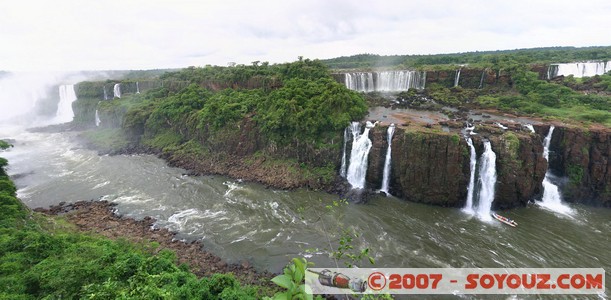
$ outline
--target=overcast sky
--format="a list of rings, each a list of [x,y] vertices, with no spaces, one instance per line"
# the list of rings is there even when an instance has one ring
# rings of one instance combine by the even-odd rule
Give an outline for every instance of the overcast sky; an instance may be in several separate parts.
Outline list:
[[[68,70],[143,69],[214,65],[225,65],[229,62],[248,64],[256,60],[277,63],[292,61],[299,56],[322,59],[363,53],[386,54],[427,54],[555,46],[611,46],[611,0],[554,1],[522,0],[503,1],[487,0],[427,0],[369,1],[359,0],[343,1],[321,0],[310,1],[272,0],[163,1],[159,0],[110,0],[80,1],[58,0],[46,1],[11,0],[0,2],[0,70]]]

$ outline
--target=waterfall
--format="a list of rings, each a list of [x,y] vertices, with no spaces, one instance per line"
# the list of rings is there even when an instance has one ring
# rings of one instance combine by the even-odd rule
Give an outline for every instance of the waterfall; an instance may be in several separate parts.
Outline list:
[[[567,76],[571,75],[576,78],[587,77],[591,77],[597,75],[601,75],[611,71],[611,61],[603,62],[605,61],[589,61],[585,62],[566,63],[552,64],[549,65],[547,75],[549,80],[559,76]]]
[[[551,141],[552,135],[555,128],[552,124],[544,140],[544,145],[543,156],[548,163],[548,168],[545,175],[542,185],[543,185],[543,196],[541,201],[539,204],[544,207],[557,212],[567,214],[571,213],[572,209],[562,203],[562,198],[558,186],[552,182],[553,176],[550,172],[549,167],[549,148]]]
[[[381,187],[380,191],[383,192],[388,195],[390,171],[391,167],[391,152],[392,138],[395,130],[395,126],[396,125],[392,124],[388,127],[387,134],[387,140],[388,146],[385,161],[383,173],[382,187]]]
[[[96,127],[99,127],[101,123],[99,116],[98,109],[96,109],[95,114],[95,123]]]
[[[344,131],[344,139],[342,157],[341,161],[340,174],[341,177],[346,178],[346,171],[347,173],[346,166],[346,160],[347,162],[346,154],[347,142],[349,138],[350,134],[349,129],[351,127],[346,127]]]
[[[460,77],[461,69],[458,69],[455,74],[454,87],[457,87],[459,83]]]
[[[366,127],[361,135],[357,133],[359,132],[354,129],[360,129],[359,125],[352,124],[353,136],[353,142],[351,152],[350,161],[347,173],[347,179],[353,188],[354,189],[363,189],[365,186],[365,179],[367,168],[368,155],[372,145],[371,141],[369,138],[369,132],[375,125],[368,121]]]
[[[136,94],[140,94],[139,85],[138,81],[137,83],[136,81]]]
[[[404,70],[400,71],[363,72],[357,72],[345,73],[345,86],[349,89],[361,92],[368,92],[381,91],[385,92],[404,91],[415,88],[416,89],[424,89],[426,81],[426,72],[420,71],[415,71]]]
[[[535,130],[532,124],[525,124],[524,127],[525,127],[531,131],[533,133],[535,133]]]
[[[490,141],[484,141],[484,151],[480,159],[479,179],[478,183],[480,187],[477,207],[476,212],[479,218],[483,220],[492,220],[490,213],[495,194],[495,186],[497,178],[496,169],[496,155],[492,149]]]
[[[474,210],[473,209],[473,198],[475,185],[475,181],[476,165],[477,161],[476,156],[476,151],[471,138],[467,138],[467,143],[470,149],[470,176],[467,195],[466,204],[463,210],[468,213],[473,214]]]
[[[115,98],[121,98],[121,93],[120,84],[118,83],[114,85],[113,92]]]
[[[104,100],[108,100],[108,96],[106,88],[106,86],[104,86],[103,89],[104,96]]]
[[[480,79],[480,83],[479,84],[478,89],[482,89],[483,87],[484,80],[486,76],[486,71],[488,70],[484,69],[482,72]]]
[[[55,121],[63,123],[67,122],[71,122],[74,116],[72,108],[72,102],[77,99],[74,88],[74,85],[59,85],[59,93],[60,99],[56,113]]]

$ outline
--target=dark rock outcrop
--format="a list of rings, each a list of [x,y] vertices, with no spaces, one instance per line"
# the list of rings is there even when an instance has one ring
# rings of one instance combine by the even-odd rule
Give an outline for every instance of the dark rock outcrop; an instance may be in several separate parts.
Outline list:
[[[550,170],[554,175],[565,177],[569,180],[562,187],[563,196],[566,201],[575,202],[598,206],[611,207],[611,132],[605,128],[593,128],[589,129],[563,126],[556,126],[552,136],[550,147]],[[536,129],[543,134],[547,134],[550,126],[541,126]]]
[[[394,135],[392,147],[392,165],[390,183],[390,190],[392,194],[410,201],[453,207],[461,207],[465,203],[469,174],[469,149],[465,140],[456,133],[429,132],[408,128],[398,128]],[[489,139],[496,154],[497,180],[495,201],[492,208],[506,208],[525,205],[537,195],[541,193],[541,185],[546,169],[546,163],[542,155],[543,149],[539,136],[525,132],[501,131],[490,128],[491,133],[472,137],[479,157],[483,151],[483,139]],[[367,177],[368,187],[377,188],[381,185],[382,175],[387,147],[386,134],[386,127],[376,127],[370,134],[373,145],[370,153]]]

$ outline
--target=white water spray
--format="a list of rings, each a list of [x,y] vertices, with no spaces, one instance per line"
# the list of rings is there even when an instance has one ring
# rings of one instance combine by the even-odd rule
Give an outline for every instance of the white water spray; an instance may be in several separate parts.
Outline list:
[[[121,98],[121,93],[120,84],[118,83],[114,85],[113,92],[115,98]]]
[[[108,100],[108,95],[105,85],[103,88],[104,100]]]
[[[477,161],[476,156],[476,151],[471,138],[467,138],[467,143],[470,149],[470,176],[467,195],[466,204],[462,211],[472,214],[474,213],[473,200],[474,191],[475,185],[475,181],[476,165]]]
[[[136,81],[136,94],[140,94],[139,85],[138,81],[137,83]]]
[[[346,174],[347,170],[346,171],[347,164],[346,166],[347,160],[346,154],[347,142],[350,136],[349,127],[346,127],[344,131],[344,139],[342,157],[341,161],[340,174],[341,177],[346,178]]]
[[[525,127],[531,131],[533,133],[535,133],[535,130],[532,124],[525,124],[524,127]]]
[[[98,109],[96,109],[95,114],[95,123],[96,127],[99,127],[101,123],[99,116]]]
[[[55,121],[62,123],[71,122],[74,116],[72,108],[72,103],[77,99],[74,88],[74,85],[59,85],[59,93],[60,99],[57,110],[56,114]]]
[[[553,211],[565,214],[569,214],[573,211],[571,208],[562,203],[562,198],[558,186],[554,184],[551,180],[552,175],[549,168],[549,148],[551,141],[552,135],[555,128],[552,124],[544,140],[544,146],[543,155],[545,159],[548,163],[548,168],[546,172],[545,177],[542,184],[544,189],[543,194],[542,201],[538,203],[540,205],[544,207]]]
[[[459,69],[456,71],[454,83],[454,87],[457,87],[458,86],[460,77],[461,69]]]
[[[384,92],[401,91],[406,91],[410,89],[424,89],[426,82],[426,72],[422,71],[417,71],[404,70],[400,71],[363,72],[353,72],[344,74],[346,87],[352,90],[363,92],[367,92],[380,91]]]
[[[480,83],[479,84],[478,89],[482,89],[483,88],[484,80],[486,76],[486,71],[488,70],[484,69],[482,72],[480,79]]]
[[[347,173],[347,179],[353,188],[354,189],[363,189],[365,186],[365,178],[367,169],[368,155],[372,145],[371,141],[369,138],[369,132],[375,125],[368,121],[362,134],[357,134],[359,131],[355,132],[355,129],[360,129],[359,125],[352,124],[353,135],[354,137],[351,151],[350,162]]]
[[[559,76],[567,76],[571,75],[576,78],[587,77],[591,77],[597,75],[601,75],[611,71],[611,61],[589,61],[585,62],[566,63],[554,64],[550,64],[548,70],[547,76],[549,80]]]
[[[476,212],[479,218],[483,220],[492,220],[490,213],[493,200],[494,202],[495,192],[495,186],[497,178],[496,169],[496,155],[492,149],[490,141],[484,141],[484,151],[480,159],[479,180],[478,184],[480,185],[479,196]]]
[[[387,140],[388,146],[385,161],[383,173],[382,187],[381,187],[380,191],[383,192],[388,195],[389,194],[388,189],[389,191],[389,181],[391,166],[391,152],[392,138],[395,130],[395,126],[396,125],[392,124],[388,127],[387,134]]]

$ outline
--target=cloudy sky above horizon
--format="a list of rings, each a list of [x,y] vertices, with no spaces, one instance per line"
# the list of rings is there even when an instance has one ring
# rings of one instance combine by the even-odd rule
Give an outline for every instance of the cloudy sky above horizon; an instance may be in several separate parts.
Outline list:
[[[315,0],[309,1],[273,0],[240,1],[234,0],[212,1],[113,0],[83,1],[64,0],[44,1],[17,0],[0,3],[0,70],[18,71],[27,70],[81,70],[146,69],[212,65],[226,65],[230,62],[249,64],[254,61],[277,63],[293,61],[299,56],[322,59],[365,53],[385,55],[400,54],[431,54],[557,46],[611,46],[611,0],[563,1],[536,1],[448,0],[426,1],[347,1]]]

